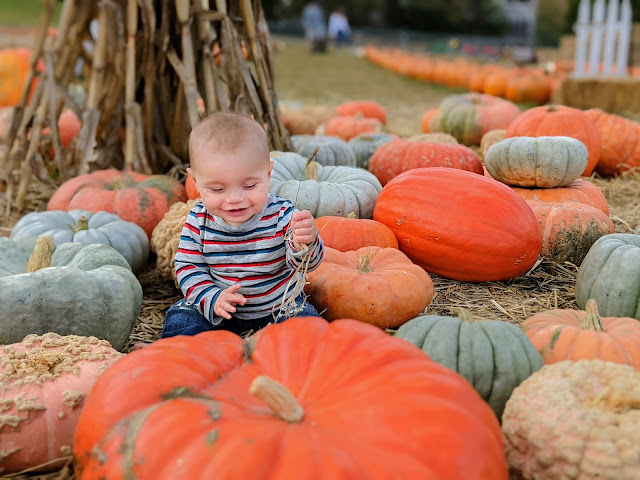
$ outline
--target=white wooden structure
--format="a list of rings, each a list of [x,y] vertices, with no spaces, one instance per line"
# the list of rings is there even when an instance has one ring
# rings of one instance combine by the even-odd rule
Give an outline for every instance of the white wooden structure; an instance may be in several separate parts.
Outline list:
[[[615,75],[621,76],[627,74],[627,70],[632,22],[632,12],[630,0],[609,0],[606,6],[604,0],[595,0],[591,10],[591,0],[580,0],[577,21],[573,28],[576,33],[576,44],[574,76]]]

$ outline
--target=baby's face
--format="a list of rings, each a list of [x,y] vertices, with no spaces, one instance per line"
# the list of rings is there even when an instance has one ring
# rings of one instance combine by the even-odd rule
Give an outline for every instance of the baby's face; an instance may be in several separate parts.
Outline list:
[[[193,168],[188,169],[189,174],[193,176],[205,207],[212,214],[221,218],[230,225],[237,226],[247,221],[264,208],[267,200],[270,176],[273,165],[269,158],[262,158],[265,153],[251,144],[241,146],[233,152],[218,152],[206,145],[193,152],[191,162]]]

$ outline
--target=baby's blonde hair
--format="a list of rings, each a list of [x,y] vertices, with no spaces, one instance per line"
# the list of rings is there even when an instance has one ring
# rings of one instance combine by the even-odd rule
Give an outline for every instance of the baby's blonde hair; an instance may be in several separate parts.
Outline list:
[[[256,149],[265,158],[269,159],[269,148],[266,133],[259,123],[247,116],[231,112],[216,112],[203,119],[200,124],[191,131],[189,139],[189,154],[193,168],[194,152],[206,145],[214,149],[229,153],[233,152],[246,142],[253,142]]]

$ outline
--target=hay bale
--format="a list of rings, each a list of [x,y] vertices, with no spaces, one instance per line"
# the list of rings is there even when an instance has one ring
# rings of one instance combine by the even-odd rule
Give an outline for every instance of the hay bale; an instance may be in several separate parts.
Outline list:
[[[640,78],[627,76],[625,77],[566,77],[558,89],[554,93],[550,103],[566,105],[580,109],[599,108],[610,113],[640,112]]]

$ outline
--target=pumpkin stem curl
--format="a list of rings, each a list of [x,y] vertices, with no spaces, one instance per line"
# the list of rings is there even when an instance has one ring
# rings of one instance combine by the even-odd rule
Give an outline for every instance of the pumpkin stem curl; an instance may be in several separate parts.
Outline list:
[[[78,218],[77,223],[73,226],[72,230],[74,234],[79,232],[80,231],[84,230],[88,230],[88,218],[83,215]]]
[[[253,380],[250,386],[249,392],[266,403],[274,412],[278,417],[287,422],[292,423],[297,423],[301,421],[304,415],[304,410],[297,400],[285,386],[267,376],[260,375]]]
[[[585,307],[586,314],[583,320],[580,324],[580,329],[588,329],[593,330],[599,332],[604,332],[605,328],[598,310],[597,304],[594,299],[589,299],[586,304]]]
[[[460,320],[467,323],[474,323],[477,321],[476,320],[473,315],[469,310],[463,308],[459,308],[457,311],[457,315]]]
[[[374,250],[369,250],[368,252],[361,254],[358,260],[358,264],[357,271],[360,273],[370,273],[373,271],[370,264],[372,259],[374,255]]]
[[[37,271],[40,269],[48,267],[51,265],[51,259],[54,246],[54,238],[49,236],[40,236],[37,240],[33,251],[27,265],[26,273],[32,273]]]

